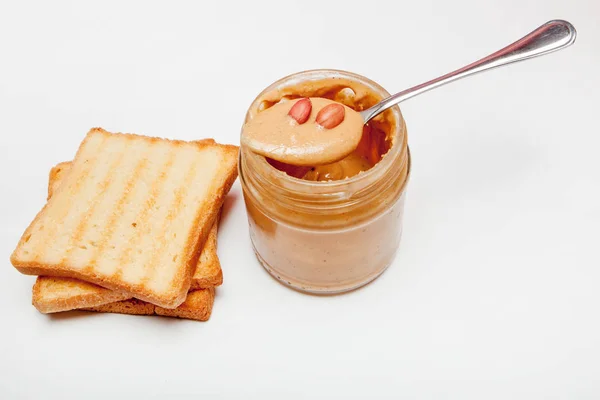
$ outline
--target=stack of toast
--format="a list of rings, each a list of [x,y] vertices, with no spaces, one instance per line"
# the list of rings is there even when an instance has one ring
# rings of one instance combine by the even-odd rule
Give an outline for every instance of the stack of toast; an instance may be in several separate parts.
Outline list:
[[[129,134],[113,134],[95,127],[87,135],[72,162],[60,163],[50,171],[47,202],[24,233],[11,258],[12,264],[23,274],[38,276],[33,288],[33,304],[41,313],[52,313],[78,309],[90,311],[146,315],[161,315],[206,321],[211,316],[215,295],[215,288],[222,283],[223,277],[217,253],[217,234],[219,214],[226,195],[237,176],[238,146],[217,144],[211,139],[190,142],[176,141]]]

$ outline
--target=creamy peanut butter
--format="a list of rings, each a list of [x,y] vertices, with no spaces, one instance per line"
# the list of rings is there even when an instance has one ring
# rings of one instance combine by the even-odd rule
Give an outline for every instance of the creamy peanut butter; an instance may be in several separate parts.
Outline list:
[[[333,163],[345,157],[356,149],[361,139],[364,122],[359,114],[349,107],[340,104],[341,109],[346,111],[341,117],[342,121],[332,128],[328,128],[316,121],[320,111],[332,104],[339,104],[329,99],[313,97],[306,104],[313,109],[308,109],[308,120],[298,123],[289,113],[299,99],[277,104],[259,114],[254,118],[246,123],[243,129],[242,143],[256,153],[284,163],[300,166],[313,166]]]
[[[331,78],[315,81],[299,82],[293,85],[279,87],[275,90],[267,91],[260,96],[248,112],[248,117],[242,131],[242,144],[246,144],[248,126],[275,107],[280,107],[278,118],[293,126],[297,123],[287,114],[296,103],[304,98],[310,98],[312,104],[315,97],[320,104],[325,104],[324,99],[329,100],[328,104],[337,103],[343,104],[346,108],[346,116],[350,112],[355,114],[374,105],[383,98],[362,83],[351,79],[341,78]],[[388,151],[393,144],[392,130],[395,119],[389,110],[373,118],[367,125],[362,125],[362,118],[360,123],[362,132],[360,140],[346,157],[334,162],[307,164],[301,164],[296,161],[283,160],[282,157],[273,156],[253,149],[256,153],[264,155],[275,168],[297,178],[315,181],[325,181],[346,179],[368,170],[374,166]],[[315,121],[320,108],[313,106],[309,120],[303,124],[309,129],[315,126],[308,121]],[[259,135],[269,135],[278,136],[278,133],[272,134],[273,130],[263,130]],[[324,129],[317,127],[319,133]],[[291,135],[287,139],[291,141]],[[250,148],[255,147],[250,144]]]

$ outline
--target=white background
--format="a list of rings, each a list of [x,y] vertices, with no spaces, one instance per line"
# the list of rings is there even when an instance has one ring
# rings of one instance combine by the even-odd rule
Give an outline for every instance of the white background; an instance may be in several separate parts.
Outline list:
[[[600,144],[598,122],[600,115],[600,4],[597,0],[395,1],[302,1],[120,2],[0,2],[0,170],[3,193],[0,211],[0,302],[0,398],[82,399],[87,398],[232,398],[591,399],[600,399]],[[73,313],[51,317],[40,314],[30,305],[33,278],[20,275],[7,260],[24,229],[44,203],[48,171],[53,164],[71,159],[89,127],[182,139],[213,137],[223,143],[237,143],[246,107],[261,89],[284,75],[311,68],[339,68],[363,74],[395,92],[454,69],[500,48],[554,17],[570,20],[579,30],[578,42],[568,50],[461,81],[411,100],[402,107],[408,126],[414,165],[406,207],[404,237],[397,260],[381,278],[362,289],[343,296],[315,297],[293,292],[273,280],[258,264],[251,250],[239,182],[232,188],[219,236],[219,250],[225,282],[218,292],[211,321],[204,323],[163,318]]]

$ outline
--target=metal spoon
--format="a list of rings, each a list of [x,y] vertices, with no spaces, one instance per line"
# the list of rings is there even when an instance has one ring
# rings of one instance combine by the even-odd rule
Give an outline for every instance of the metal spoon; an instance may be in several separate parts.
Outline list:
[[[550,53],[567,47],[575,42],[577,33],[573,25],[566,21],[560,20],[552,20],[543,25],[514,43],[486,57],[457,70],[429,81],[405,90],[385,99],[360,113],[365,123],[380,113],[401,102],[435,88],[471,75],[505,65]]]

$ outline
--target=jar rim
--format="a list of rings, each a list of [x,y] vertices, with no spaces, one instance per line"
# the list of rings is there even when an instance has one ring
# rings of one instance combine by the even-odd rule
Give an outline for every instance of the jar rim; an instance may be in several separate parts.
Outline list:
[[[338,192],[350,186],[362,186],[380,178],[391,168],[394,163],[395,158],[400,156],[404,146],[406,126],[399,107],[395,106],[389,109],[394,113],[395,120],[393,144],[379,162],[371,168],[356,175],[342,180],[322,181],[311,181],[293,177],[270,166],[265,157],[246,151],[243,156],[251,157],[263,167],[279,174],[275,175],[294,187],[294,191],[303,192],[317,190],[324,193]],[[361,75],[348,71],[333,69],[312,69],[291,74],[277,80],[260,92],[252,102],[245,117],[247,121],[249,111],[257,108],[257,104],[266,93],[302,82],[335,78],[341,78],[356,81],[370,89],[384,98],[390,96],[389,92],[379,84]]]

